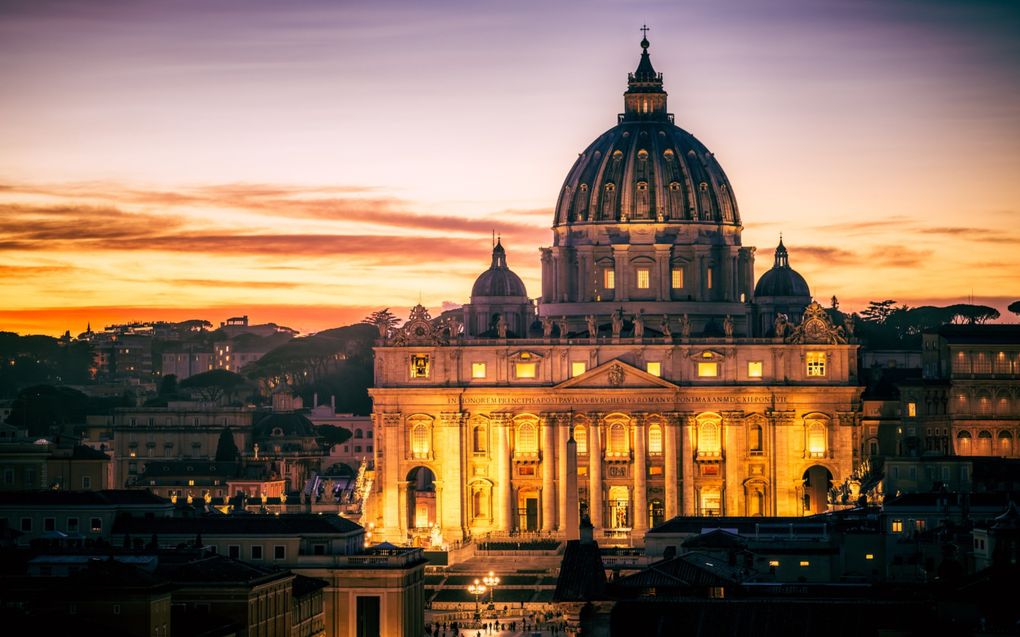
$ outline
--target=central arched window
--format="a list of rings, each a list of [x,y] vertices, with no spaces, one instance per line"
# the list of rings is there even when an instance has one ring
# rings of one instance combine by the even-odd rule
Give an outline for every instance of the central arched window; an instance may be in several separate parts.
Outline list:
[[[663,452],[662,448],[663,442],[661,425],[657,424],[651,424],[648,429],[648,453],[654,455],[659,455]]]
[[[697,452],[699,456],[717,456],[721,455],[721,422],[719,418],[715,416],[703,416],[698,419],[697,438]]]
[[[992,455],[992,434],[988,431],[983,430],[978,433],[978,455],[984,456],[988,456]]]
[[[413,457],[418,458],[428,457],[430,453],[430,435],[429,426],[424,423],[419,423],[413,426],[411,433],[411,447]]]
[[[577,424],[573,430],[573,434],[576,445],[577,454],[588,454],[588,440],[587,427],[582,424]]]
[[[531,422],[523,422],[518,425],[516,432],[516,452],[519,454],[538,454],[538,441],[537,428],[535,424]]]
[[[1002,431],[998,434],[999,442],[999,449],[998,451],[999,455],[1008,457],[1012,455],[1013,437],[1011,433],[1007,431]]]
[[[608,456],[621,456],[625,455],[629,452],[627,436],[627,429],[626,425],[620,422],[609,424],[608,431],[608,443],[606,452]]]

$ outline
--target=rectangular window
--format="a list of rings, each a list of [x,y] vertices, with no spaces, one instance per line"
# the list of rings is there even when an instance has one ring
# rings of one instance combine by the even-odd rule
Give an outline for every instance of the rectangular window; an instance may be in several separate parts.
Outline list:
[[[380,598],[377,596],[357,596],[355,605],[357,633],[358,637],[381,637],[380,604]]]
[[[82,479],[82,488],[87,490],[92,488],[91,480],[91,477],[89,476],[83,476]]]
[[[260,545],[251,545],[250,550],[251,560],[259,560],[263,559],[263,547]]]
[[[747,365],[747,374],[749,378],[762,378],[763,374],[763,361],[749,361]]]
[[[903,524],[902,520],[896,519],[891,522],[891,533],[902,533],[903,529]]]
[[[697,362],[697,373],[698,377],[717,377],[719,374],[719,363],[715,362]]]
[[[707,270],[706,281],[707,285],[707,289],[712,289],[714,281],[713,280],[713,268],[709,267]]]
[[[917,413],[916,406],[916,402],[908,402],[907,407],[907,413],[908,417],[916,417]]]
[[[55,521],[56,522],[55,518],[49,517],[43,519],[44,523],[43,530],[47,532],[51,531],[55,531],[56,527]]]
[[[684,287],[684,272],[683,268],[673,268],[671,272],[671,287],[674,289],[680,289]]]
[[[776,560],[769,560],[769,565],[771,568],[775,568],[780,566],[780,562]]]
[[[607,290],[611,290],[615,289],[615,273],[614,269],[610,268],[603,268],[603,287]]]
[[[472,365],[472,378],[477,379],[482,379],[486,378],[486,363],[482,362],[473,362]]]
[[[824,377],[826,374],[826,352],[806,352],[806,372],[808,377]]]
[[[429,362],[429,356],[424,354],[413,354],[410,358],[410,374],[411,378],[428,378],[430,369]]]
[[[286,559],[286,547],[283,545],[274,545],[274,560],[282,560]]]
[[[571,364],[571,377],[575,377],[584,374],[586,371],[586,363],[582,361],[573,361]]]
[[[4,484],[9,485],[13,485],[15,480],[15,474],[13,469],[9,468],[5,468],[3,476]]]
[[[802,567],[808,567],[810,566],[810,562],[808,561],[800,561],[799,564]]]
[[[313,550],[313,555],[326,555],[326,545],[320,543],[318,544],[313,544],[312,548]]]
[[[67,533],[77,533],[79,528],[79,519],[76,517],[68,517],[67,520]]]
[[[96,533],[102,533],[102,519],[97,517],[93,517],[90,521],[90,526],[91,532]]]
[[[240,559],[240,545],[228,545],[228,557],[235,559]]]
[[[531,379],[536,378],[537,363],[533,362],[519,362],[515,364],[515,377],[519,379]]]
[[[646,371],[650,374],[654,376],[661,377],[661,362],[654,361],[650,361],[646,363]]]
[[[32,518],[21,518],[20,525],[20,529],[22,532],[29,533],[32,531]]]
[[[636,281],[637,289],[649,289],[650,285],[650,270],[646,268],[640,268],[636,270]]]
[[[923,519],[919,519],[915,521],[915,530],[918,532],[923,532],[926,527],[926,521]]]
[[[649,476],[659,476],[663,475],[663,467],[659,466],[650,466],[648,469]]]
[[[873,560],[874,558],[874,554],[870,553],[866,553],[868,554],[865,554],[865,559],[868,560]]]

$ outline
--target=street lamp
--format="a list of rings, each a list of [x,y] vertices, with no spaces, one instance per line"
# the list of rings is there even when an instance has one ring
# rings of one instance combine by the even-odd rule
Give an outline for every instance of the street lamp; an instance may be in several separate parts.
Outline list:
[[[476,623],[480,621],[481,616],[479,608],[479,599],[486,591],[486,586],[483,584],[476,578],[472,584],[469,584],[468,589],[469,594],[475,596],[475,603],[476,601],[474,617]]]
[[[482,580],[485,585],[489,587],[490,597],[488,609],[492,611],[495,607],[493,598],[494,594],[494,589],[500,582],[500,578],[496,576],[493,571],[489,571],[487,576]]]

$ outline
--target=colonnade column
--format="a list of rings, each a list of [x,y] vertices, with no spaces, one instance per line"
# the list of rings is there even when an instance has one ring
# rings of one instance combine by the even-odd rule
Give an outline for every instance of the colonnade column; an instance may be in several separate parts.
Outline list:
[[[628,251],[629,245],[613,245],[615,277],[615,282],[614,301],[629,301],[629,279],[630,271],[628,255]]]
[[[566,418],[561,418],[558,423],[557,436],[557,447],[556,460],[558,483],[558,505],[557,528],[561,533],[567,530],[565,526],[567,518],[567,472],[570,470],[567,465],[567,444],[571,423]]]
[[[498,491],[498,503],[497,528],[508,532],[513,529],[513,508],[511,483],[512,467],[509,438],[512,431],[510,420],[503,415],[492,414],[493,420],[496,445],[496,484]]]
[[[589,438],[589,516],[593,526],[597,529],[602,529],[602,517],[604,505],[602,482],[602,453],[601,444],[602,414],[597,414],[592,417],[593,424]]]
[[[697,431],[696,422],[690,414],[681,414],[679,419],[680,425],[680,437],[682,446],[686,440],[689,444],[682,452],[685,456],[685,461],[682,466],[683,470],[682,478],[683,486],[683,502],[682,515],[696,515],[698,510],[698,495],[695,488],[694,472],[695,466],[692,453],[696,449]]]
[[[396,483],[398,505],[393,512],[397,519],[396,527],[399,531],[400,541],[404,542],[407,538],[408,527],[407,523],[408,519],[409,504],[407,499],[409,486],[410,482],[401,480]]]
[[[636,532],[643,533],[647,528],[648,515],[647,504],[647,482],[645,426],[642,415],[636,415],[638,421],[634,429],[634,436],[633,489],[634,493],[633,500],[633,519],[630,527]]]
[[[665,515],[667,520],[677,516],[679,508],[678,479],[678,465],[679,453],[677,445],[677,437],[676,416],[671,414],[667,420],[664,432],[664,467],[665,489]]]
[[[379,458],[384,458],[384,462],[380,463],[383,469],[382,494],[382,526],[389,532],[399,531],[401,542],[405,537],[402,520],[406,517],[401,515],[400,511],[407,511],[400,508],[400,495],[405,488],[399,475],[399,458],[401,454],[399,441],[399,415],[390,415],[382,414],[376,416],[376,431],[382,433],[385,458],[382,453],[375,454]]]
[[[542,476],[542,520],[541,527],[544,532],[552,531],[555,527],[556,509],[556,495],[554,482],[555,476],[555,467],[554,463],[556,459],[554,431],[555,415],[546,415],[541,419],[542,435],[542,454],[541,458]]]

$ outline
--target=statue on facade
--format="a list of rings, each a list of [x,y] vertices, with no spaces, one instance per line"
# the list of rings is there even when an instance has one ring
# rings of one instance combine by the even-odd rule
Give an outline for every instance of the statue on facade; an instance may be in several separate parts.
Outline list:
[[[541,317],[541,321],[543,336],[545,338],[550,338],[552,334],[553,326],[554,326],[553,321],[550,317]]]
[[[774,326],[775,336],[778,338],[784,338],[788,325],[788,317],[782,313],[777,313],[774,322]]]
[[[849,338],[853,338],[855,326],[853,316],[849,314],[846,314],[844,320],[844,326],[845,336]]]
[[[496,328],[498,337],[502,339],[507,338],[507,333],[508,329],[506,320],[503,314],[499,314],[496,323]]]
[[[644,332],[644,317],[643,310],[639,310],[638,314],[634,317],[633,322],[633,337],[639,339],[643,338]]]
[[[624,322],[622,309],[618,309],[611,314],[612,325],[612,336],[617,339],[621,334]]]
[[[449,335],[451,339],[455,339],[459,337],[461,332],[462,324],[459,318],[455,316],[451,316],[448,321]]]
[[[663,315],[662,319],[660,323],[660,330],[664,338],[668,342],[672,342],[672,337],[668,315]]]
[[[691,331],[691,326],[690,321],[687,314],[683,314],[679,321],[679,325],[680,333],[683,338],[689,338]]]
[[[559,329],[559,337],[566,340],[568,332],[568,323],[565,316],[561,316],[557,322]]]
[[[723,321],[723,328],[724,334],[726,338],[732,338],[734,330],[734,321],[730,315],[726,315]]]
[[[589,334],[589,338],[597,338],[598,333],[598,329],[596,317],[593,315],[587,315],[585,319],[586,320],[587,328]]]

